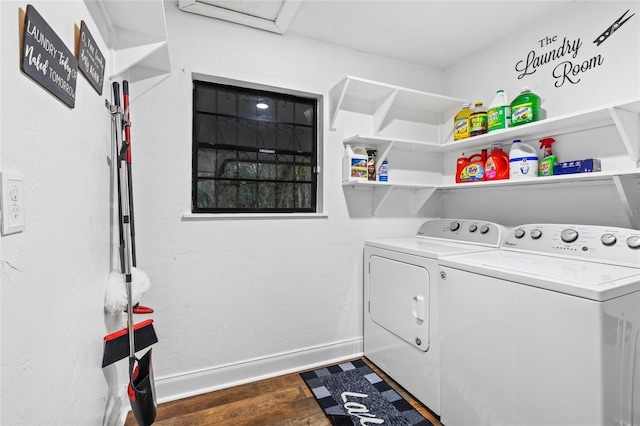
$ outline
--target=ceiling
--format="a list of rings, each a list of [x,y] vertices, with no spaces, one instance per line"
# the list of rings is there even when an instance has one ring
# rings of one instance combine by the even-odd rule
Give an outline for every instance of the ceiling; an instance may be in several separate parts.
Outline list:
[[[293,34],[342,46],[352,49],[431,67],[444,71],[469,56],[481,51],[576,0],[500,0],[490,1],[474,0],[283,0],[178,0],[181,10],[205,15],[282,34]]]

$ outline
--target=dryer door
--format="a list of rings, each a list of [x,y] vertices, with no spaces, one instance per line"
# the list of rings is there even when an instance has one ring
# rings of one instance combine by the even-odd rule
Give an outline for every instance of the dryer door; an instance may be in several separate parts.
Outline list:
[[[420,350],[426,352],[429,348],[429,273],[425,267],[374,255],[369,258],[369,313],[372,320],[376,323]]]

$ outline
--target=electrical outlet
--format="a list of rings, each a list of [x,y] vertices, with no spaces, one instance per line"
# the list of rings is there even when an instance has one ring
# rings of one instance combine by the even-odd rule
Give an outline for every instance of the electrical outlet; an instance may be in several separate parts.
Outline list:
[[[13,172],[1,172],[2,190],[2,234],[5,235],[24,231],[25,226],[24,203],[23,178],[21,174]]]

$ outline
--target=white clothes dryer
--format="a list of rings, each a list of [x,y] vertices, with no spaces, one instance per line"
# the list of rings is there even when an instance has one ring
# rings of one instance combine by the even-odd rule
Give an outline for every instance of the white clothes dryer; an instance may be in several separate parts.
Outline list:
[[[491,425],[640,426],[640,231],[613,227],[551,224],[531,224],[513,228],[507,234],[499,250],[446,257],[440,259],[441,421],[446,426]]]
[[[419,400],[437,414],[440,410],[438,316],[438,291],[437,286],[438,258],[443,255],[465,253],[497,249],[504,235],[504,228],[498,224],[481,221],[446,219],[436,219],[425,222],[419,229],[415,237],[366,241],[364,249],[364,355]]]

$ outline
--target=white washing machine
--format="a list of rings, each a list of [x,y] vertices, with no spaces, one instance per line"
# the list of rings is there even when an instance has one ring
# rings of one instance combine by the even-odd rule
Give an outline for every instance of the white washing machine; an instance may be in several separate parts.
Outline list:
[[[441,421],[445,426],[516,425],[617,426],[640,425],[640,231],[613,227],[547,224],[531,224],[513,228],[507,234],[499,250],[448,257],[440,259]]]
[[[438,259],[441,255],[465,253],[496,249],[504,235],[504,227],[493,223],[467,220],[436,219],[425,222],[419,229],[415,237],[367,241],[364,248],[364,355],[436,414],[440,413],[438,318],[438,291],[437,287]]]

